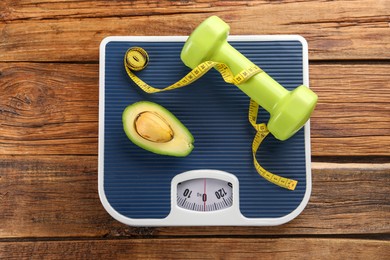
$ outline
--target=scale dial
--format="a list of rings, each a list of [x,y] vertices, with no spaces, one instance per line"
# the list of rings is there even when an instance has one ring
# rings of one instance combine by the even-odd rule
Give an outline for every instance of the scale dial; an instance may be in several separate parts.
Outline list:
[[[216,211],[231,207],[233,203],[233,187],[232,183],[222,180],[211,178],[197,178],[184,181],[177,184],[177,205],[182,208],[193,211],[205,212]]]

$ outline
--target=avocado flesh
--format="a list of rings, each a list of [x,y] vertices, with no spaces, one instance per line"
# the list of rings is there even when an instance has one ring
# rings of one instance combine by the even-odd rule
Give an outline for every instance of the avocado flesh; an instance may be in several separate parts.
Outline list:
[[[144,149],[157,154],[181,157],[187,156],[193,149],[194,138],[187,128],[168,110],[160,105],[149,101],[139,101],[125,108],[122,115],[123,128],[128,138],[136,145]],[[158,137],[154,138],[153,137],[159,130],[164,131],[170,131],[169,139],[163,140],[158,140]],[[150,120],[144,120],[141,122],[140,117],[146,114],[149,115]],[[150,136],[145,134],[148,130],[151,134]],[[162,127],[163,124],[166,127]]]

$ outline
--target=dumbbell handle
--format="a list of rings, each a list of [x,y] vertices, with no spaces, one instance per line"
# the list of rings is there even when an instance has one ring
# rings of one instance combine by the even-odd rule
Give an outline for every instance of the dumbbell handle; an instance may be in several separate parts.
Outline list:
[[[237,86],[245,93],[270,113],[274,110],[280,100],[281,100],[290,92],[283,87],[266,73],[267,72],[263,72],[256,74],[245,82]],[[226,42],[220,45],[219,50],[216,50],[210,58],[210,60],[223,63],[227,65],[235,76],[241,71],[254,65],[251,61],[229,44]]]

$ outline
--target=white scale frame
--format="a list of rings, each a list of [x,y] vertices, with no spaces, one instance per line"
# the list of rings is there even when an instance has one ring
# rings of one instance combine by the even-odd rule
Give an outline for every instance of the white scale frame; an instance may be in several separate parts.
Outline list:
[[[105,92],[105,48],[108,43],[112,41],[134,42],[138,41],[143,42],[185,42],[188,36],[112,36],[104,39],[100,45],[99,106],[99,131],[98,184],[99,196],[102,203],[107,212],[115,219],[125,224],[132,226],[271,226],[280,225],[290,221],[298,216],[305,208],[309,200],[312,188],[311,183],[311,161],[310,138],[310,120],[304,125],[306,164],[306,190],[303,199],[296,209],[290,213],[282,217],[276,218],[247,218],[241,214],[239,202],[240,200],[239,181],[233,174],[223,171],[207,169],[188,171],[177,175],[172,179],[171,186],[171,211],[167,217],[160,219],[133,219],[125,216],[116,211],[110,204],[105,194],[104,185],[104,144]],[[232,206],[221,210],[201,212],[185,209],[177,205],[177,187],[178,183],[199,178],[211,178],[231,182],[233,186],[233,201]],[[252,35],[234,36],[228,36],[228,41],[300,41],[302,45],[303,71],[303,84],[309,87],[308,62],[308,46],[306,40],[302,37],[298,35]]]

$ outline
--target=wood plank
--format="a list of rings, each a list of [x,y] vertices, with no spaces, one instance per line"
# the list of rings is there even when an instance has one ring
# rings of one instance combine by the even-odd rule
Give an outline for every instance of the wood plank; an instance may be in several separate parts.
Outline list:
[[[2,94],[0,101],[0,129],[1,133],[0,142],[2,147],[0,154],[10,153],[15,154],[97,154],[98,116],[98,65],[72,64],[28,64],[6,63],[0,65],[0,90]]]
[[[21,0],[17,1],[9,0],[3,0],[1,6],[3,11],[0,21],[10,22],[17,20],[36,20],[49,19],[80,18],[124,16],[151,16],[163,14],[168,15],[180,13],[184,15],[194,13],[222,13],[241,9],[245,9],[249,14],[261,8],[263,11],[262,15],[272,15],[275,20],[279,14],[280,20],[284,18],[281,14],[291,17],[301,15],[300,17],[294,18],[303,20],[316,15],[321,15],[315,19],[326,18],[335,21],[341,15],[345,18],[344,23],[350,22],[348,18],[354,14],[357,16],[364,16],[367,20],[367,16],[386,16],[384,17],[377,17],[377,20],[382,20],[388,15],[387,10],[380,9],[388,6],[386,1],[360,0],[352,2],[345,0],[337,0],[330,3],[319,2],[314,0],[296,1],[288,0],[278,2],[258,0],[248,0],[234,1],[230,0],[188,1],[160,0],[161,1],[139,0],[130,2],[125,0],[107,1],[103,3],[98,3],[92,0],[77,0],[65,2],[54,0]],[[284,10],[277,11],[282,5]],[[303,10],[305,10],[305,16],[301,16]],[[334,11],[331,14],[326,12],[330,10]],[[274,11],[269,14],[269,10]]]
[[[2,94],[0,101],[0,142],[2,147],[0,154],[97,154],[98,116],[98,64],[14,63],[0,63],[0,90]],[[312,64],[310,68],[311,87],[319,96],[319,103],[312,117],[311,123],[312,133],[312,156],[390,156],[390,82],[390,64],[348,64]]]
[[[310,86],[319,95],[319,102],[311,118],[312,154],[316,156],[349,156],[358,155],[362,156],[373,155],[390,156],[390,136],[390,66],[386,64],[377,64],[367,65],[348,63],[346,64],[312,64],[310,71]]]
[[[231,34],[299,34],[308,39],[310,50],[310,59],[314,60],[349,59],[390,59],[389,9],[390,1],[365,0],[353,1],[342,0],[338,1],[268,1],[149,1],[107,1],[103,4],[95,1],[73,1],[69,2],[47,1],[20,1],[2,0],[0,18],[0,61],[98,61],[98,46],[103,37],[115,35],[189,35],[198,24],[209,16],[215,14],[220,16],[231,25]]]
[[[388,234],[390,230],[390,200],[389,196],[390,164],[331,164],[313,163],[313,186],[311,198],[307,207],[298,217],[285,225],[273,227],[162,227],[150,228],[126,226],[113,219],[104,209],[98,197],[97,184],[97,156],[28,156],[1,156],[0,161],[0,224],[0,238],[37,237],[94,237],[98,238],[109,237],[182,236],[186,236],[280,235],[367,234]]]
[[[178,238],[176,239],[141,239],[82,241],[47,241],[25,242],[6,242],[0,243],[0,258],[6,258],[19,259],[23,258],[44,259],[148,259],[315,259],[388,259],[390,255],[390,241],[355,239],[290,238],[214,238],[184,239]]]

